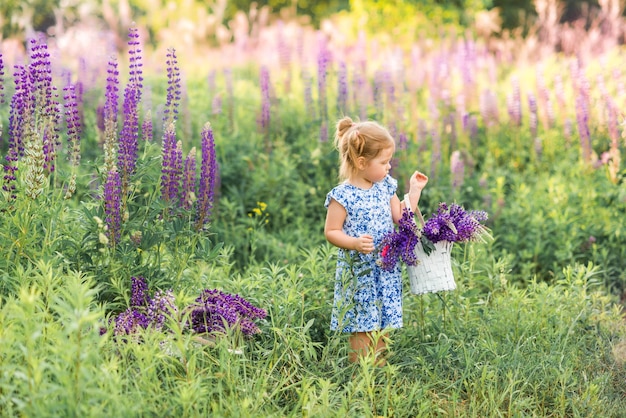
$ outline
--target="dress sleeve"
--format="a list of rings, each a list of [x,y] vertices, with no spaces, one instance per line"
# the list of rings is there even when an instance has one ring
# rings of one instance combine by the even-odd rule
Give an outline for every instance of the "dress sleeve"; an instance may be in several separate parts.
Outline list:
[[[345,208],[347,203],[345,193],[343,188],[339,187],[335,187],[327,194],[324,205],[327,209],[330,204],[332,198],[333,199],[335,200],[339,203]]]
[[[397,180],[389,175],[387,175],[383,181],[384,188],[385,190],[388,194],[390,198],[396,193],[397,189]]]

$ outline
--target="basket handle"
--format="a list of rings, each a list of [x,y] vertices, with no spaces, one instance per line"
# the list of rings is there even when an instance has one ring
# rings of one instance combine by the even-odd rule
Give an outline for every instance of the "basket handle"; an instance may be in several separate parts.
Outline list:
[[[414,214],[413,213],[410,202],[409,194],[408,193],[404,195],[404,199],[405,207],[409,212],[412,216]],[[416,214],[423,228],[424,225],[425,227],[425,222],[421,212],[419,208],[419,201],[416,207]]]

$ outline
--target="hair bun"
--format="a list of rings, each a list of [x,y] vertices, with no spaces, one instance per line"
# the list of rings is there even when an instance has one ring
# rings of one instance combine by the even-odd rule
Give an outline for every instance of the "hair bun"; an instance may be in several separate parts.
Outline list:
[[[337,135],[339,138],[343,137],[350,128],[354,126],[354,122],[353,121],[350,117],[346,116],[338,121],[336,128],[337,130]]]

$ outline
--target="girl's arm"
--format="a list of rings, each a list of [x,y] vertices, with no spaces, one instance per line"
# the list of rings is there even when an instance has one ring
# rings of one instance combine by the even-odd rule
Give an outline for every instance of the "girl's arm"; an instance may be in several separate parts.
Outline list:
[[[332,198],[328,208],[324,231],[325,236],[328,241],[335,246],[349,250],[354,250],[366,254],[374,251],[373,237],[367,233],[357,238],[349,236],[343,231],[343,227],[347,214],[345,208]]]
[[[421,194],[421,192],[428,182],[428,177],[419,171],[415,171],[411,177],[409,191],[409,198],[412,212],[415,212],[418,205]],[[404,202],[400,202],[399,198],[395,195],[391,199],[392,216],[394,223],[398,223],[402,216],[402,213],[405,205]]]

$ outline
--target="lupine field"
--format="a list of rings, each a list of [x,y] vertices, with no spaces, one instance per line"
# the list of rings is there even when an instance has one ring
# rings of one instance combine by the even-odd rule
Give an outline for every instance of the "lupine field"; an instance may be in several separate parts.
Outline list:
[[[466,34],[439,33],[400,45],[363,33],[351,38],[279,20],[250,35],[199,53],[169,45],[149,46],[143,28],[132,24],[120,48],[105,33],[71,49],[39,33],[28,38],[21,53],[0,50],[0,254],[0,416],[51,417],[213,416],[218,417],[527,417],[626,417],[626,226],[626,171],[620,155],[626,149],[626,50],[610,32],[572,32],[560,52],[545,40],[499,42]],[[346,336],[329,331],[336,250],[323,239],[324,196],[337,182],[338,158],[332,143],[336,121],[344,115],[385,124],[397,141],[392,170],[401,194],[408,190],[408,177],[416,168],[430,176],[419,205],[426,218],[444,201],[487,212],[491,240],[453,246],[454,291],[417,296],[410,293],[405,270],[404,327],[390,334],[388,365],[379,368],[367,360],[349,364]]]

